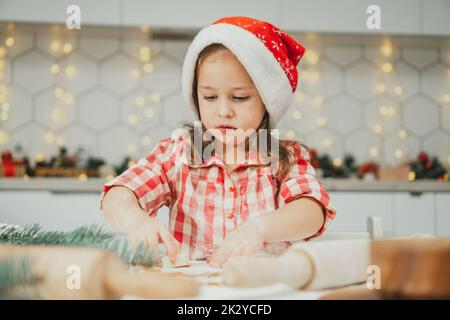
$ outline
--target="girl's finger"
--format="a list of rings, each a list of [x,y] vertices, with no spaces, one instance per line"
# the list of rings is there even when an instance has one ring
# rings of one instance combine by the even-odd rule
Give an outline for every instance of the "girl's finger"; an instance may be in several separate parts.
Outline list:
[[[166,246],[168,255],[171,260],[174,258],[176,259],[176,255],[179,251],[180,250],[180,246],[178,242],[170,233],[166,228],[161,228],[159,231],[159,236],[161,239],[164,245]]]

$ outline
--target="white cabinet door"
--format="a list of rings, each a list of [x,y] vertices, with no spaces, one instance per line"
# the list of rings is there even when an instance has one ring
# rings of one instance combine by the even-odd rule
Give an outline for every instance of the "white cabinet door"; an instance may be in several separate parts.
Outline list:
[[[386,234],[391,234],[393,230],[393,210],[392,206],[393,202],[393,194],[386,192],[339,192],[335,191],[330,193],[331,200],[337,211],[335,219],[329,223],[328,231],[347,232],[360,232],[367,231],[367,218],[372,216],[382,218],[383,230]]]
[[[438,236],[450,236],[450,193],[437,193],[435,198],[436,202],[436,232]]]
[[[434,193],[423,193],[419,195],[413,195],[407,192],[399,192],[395,194],[394,209],[395,215],[394,224],[395,234],[401,236],[412,235],[416,233],[426,233],[435,234],[436,230],[435,225],[435,210]]]
[[[435,0],[431,1],[427,0],[422,0],[423,4],[422,19],[422,33],[428,35],[450,35],[450,0]]]

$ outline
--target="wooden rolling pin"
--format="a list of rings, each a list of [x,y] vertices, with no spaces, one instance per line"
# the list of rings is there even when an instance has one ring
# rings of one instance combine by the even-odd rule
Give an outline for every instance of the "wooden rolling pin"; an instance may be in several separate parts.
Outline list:
[[[134,274],[129,272],[128,267],[121,258],[109,252],[90,248],[32,246],[0,245],[0,261],[20,261],[24,258],[30,262],[30,269],[38,280],[34,286],[24,288],[20,287],[14,292],[14,296],[31,296],[31,298],[52,299],[118,299],[125,295],[129,295],[152,299],[191,297],[198,294],[199,284],[191,279],[143,271]],[[79,270],[80,285],[78,290],[70,285],[70,277],[74,275],[74,270]]]
[[[312,290],[317,290],[364,282],[368,276],[366,272],[370,262],[370,240],[339,240],[321,241],[295,244],[283,254],[277,257],[247,257],[230,259],[224,266],[223,273],[223,279],[224,283],[231,286],[244,287],[262,286],[280,282],[287,284],[297,289]]]

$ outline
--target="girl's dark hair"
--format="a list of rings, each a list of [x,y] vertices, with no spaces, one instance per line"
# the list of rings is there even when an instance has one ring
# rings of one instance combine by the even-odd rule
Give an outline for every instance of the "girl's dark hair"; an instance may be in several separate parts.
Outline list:
[[[197,61],[194,73],[194,77],[192,87],[193,100],[196,108],[195,112],[198,119],[201,120],[199,108],[199,101],[197,89],[198,81],[198,69],[203,60],[207,57],[221,50],[228,50],[224,45],[217,43],[213,43],[202,50],[199,55]],[[290,140],[283,140],[279,139],[278,155],[273,155],[275,160],[275,161],[279,161],[278,171],[275,176],[277,179],[281,180],[289,171],[292,165],[293,160],[293,156],[289,149],[287,149],[284,145],[294,142]],[[268,134],[264,135],[267,137],[267,150],[265,150],[264,154],[260,154],[261,159],[266,159],[271,156],[271,145],[270,122],[270,117],[268,112],[266,111],[262,120],[256,131],[256,139],[260,138],[259,130],[266,129]],[[189,133],[191,141],[193,141],[195,128],[192,123],[184,123],[183,125]],[[195,151],[202,155],[201,150],[196,150],[194,144],[191,144],[191,160],[194,156]],[[202,137],[202,151],[212,142],[209,140],[204,140]],[[245,149],[247,153],[249,143],[247,138]],[[207,130],[202,121],[202,130],[205,131]],[[256,144],[259,146],[258,139]]]

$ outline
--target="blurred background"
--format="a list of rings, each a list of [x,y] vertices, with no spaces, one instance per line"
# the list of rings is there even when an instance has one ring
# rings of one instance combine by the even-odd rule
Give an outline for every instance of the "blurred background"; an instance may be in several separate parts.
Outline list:
[[[48,228],[68,230],[82,224],[105,223],[98,208],[102,184],[150,152],[159,139],[167,137],[184,122],[194,120],[194,115],[181,97],[181,68],[185,53],[195,34],[203,27],[224,16],[241,15],[267,20],[285,30],[306,47],[306,53],[299,65],[299,85],[292,105],[278,126],[282,138],[299,140],[311,148],[312,161],[338,209],[336,220],[330,224],[330,231],[365,231],[367,216],[381,217],[386,236],[419,233],[450,235],[450,186],[447,179],[450,162],[450,0],[373,0],[306,1],[300,0],[243,1],[121,0],[70,1],[52,0],[0,0],[0,150],[2,154],[0,186],[0,222],[27,224],[37,222]],[[366,10],[371,4],[379,7],[380,29],[368,29],[367,21],[372,14]],[[66,23],[75,21],[78,7],[81,29],[69,29]],[[167,216],[168,208],[163,207],[160,214]]]

